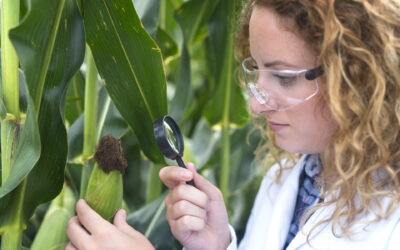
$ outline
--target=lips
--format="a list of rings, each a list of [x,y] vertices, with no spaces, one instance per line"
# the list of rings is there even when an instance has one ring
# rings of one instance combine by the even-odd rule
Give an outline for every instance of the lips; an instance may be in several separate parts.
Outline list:
[[[269,127],[273,132],[277,132],[280,131],[285,128],[289,127],[289,124],[278,123],[270,121],[269,122]]]

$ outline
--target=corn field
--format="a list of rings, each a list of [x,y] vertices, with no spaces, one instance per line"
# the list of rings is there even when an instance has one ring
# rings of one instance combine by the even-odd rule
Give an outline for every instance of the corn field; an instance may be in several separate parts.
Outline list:
[[[163,157],[153,137],[153,122],[167,113],[178,122],[184,137],[185,145],[184,162],[194,162],[199,172],[221,189],[228,208],[231,223],[241,238],[263,171],[255,166],[253,153],[261,138],[250,124],[247,104],[238,80],[239,63],[234,54],[235,31],[242,4],[240,0],[1,0],[1,98],[0,102],[1,136],[0,223],[1,249],[64,249],[68,241],[65,231],[68,220],[74,215],[75,202],[82,197],[105,218],[110,220],[117,209],[124,208],[128,211],[128,223],[148,237],[157,249],[181,249],[180,245],[172,236],[165,218],[164,198],[167,191],[159,179],[158,172],[164,166],[177,164]],[[102,170],[106,164],[117,169]]]

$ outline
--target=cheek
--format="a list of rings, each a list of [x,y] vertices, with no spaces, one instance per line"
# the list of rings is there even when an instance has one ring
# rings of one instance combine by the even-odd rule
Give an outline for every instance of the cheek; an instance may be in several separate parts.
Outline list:
[[[322,111],[321,108],[314,109],[314,108],[305,113],[300,116],[298,122],[299,126],[294,128],[299,135],[301,138],[299,139],[303,141],[302,145],[304,151],[309,151],[305,153],[319,153],[324,151],[331,138],[336,126],[331,113],[328,108],[324,107]]]
[[[288,114],[291,126],[289,131],[284,137],[277,134],[276,136],[276,140],[279,146],[290,152],[297,153],[320,153],[324,151],[336,127],[336,126],[329,109],[325,107],[321,107],[321,103],[318,99],[313,102],[305,103],[294,109]]]

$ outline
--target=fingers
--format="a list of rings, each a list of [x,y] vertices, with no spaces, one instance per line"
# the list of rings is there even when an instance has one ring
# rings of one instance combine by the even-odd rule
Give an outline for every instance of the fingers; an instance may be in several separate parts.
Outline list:
[[[79,250],[70,242],[69,242],[66,247],[65,250]]]
[[[76,210],[80,223],[92,234],[100,230],[105,230],[110,224],[109,222],[105,220],[98,214],[92,209],[91,210],[90,206],[82,199],[77,202],[76,206]]]
[[[207,195],[205,193],[198,189],[189,185],[180,185],[170,191],[169,195],[167,196],[166,200],[169,204],[173,204],[181,200],[185,200],[189,202],[202,208],[205,208],[207,204],[209,199]]]
[[[135,236],[136,234],[136,230],[135,230],[130,226],[127,224],[126,219],[126,211],[122,209],[121,209],[115,214],[113,223],[117,228],[119,230],[122,232],[132,236]]]
[[[89,243],[91,240],[89,234],[85,231],[87,230],[83,229],[79,221],[77,216],[71,218],[67,226],[66,233],[71,242],[72,247],[77,247],[80,249],[84,249],[84,245]],[[75,248],[71,248],[69,249],[73,249]]]
[[[204,220],[206,217],[206,210],[199,207],[187,201],[183,200],[181,200],[170,206],[166,213],[166,217],[168,221],[173,220],[177,220],[185,216],[193,216]]]
[[[191,216],[184,216],[179,219],[168,222],[170,223],[171,230],[174,235],[183,235],[188,232],[193,231],[201,231],[205,226],[205,221],[202,219],[197,217]]]
[[[171,166],[173,167],[165,167],[160,170],[159,175],[160,178],[165,185],[170,189],[171,189],[181,184],[191,180],[192,178],[192,172],[184,168],[175,166]]]
[[[192,172],[194,182],[197,188],[205,193],[206,193],[210,200],[219,200],[223,199],[222,194],[219,189],[199,174],[197,172],[195,167],[193,163],[189,163],[185,166]]]

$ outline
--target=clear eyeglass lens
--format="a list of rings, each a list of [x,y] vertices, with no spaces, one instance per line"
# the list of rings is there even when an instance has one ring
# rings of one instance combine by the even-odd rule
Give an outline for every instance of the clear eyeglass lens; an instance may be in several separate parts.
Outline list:
[[[169,144],[173,150],[177,153],[179,153],[178,145],[177,136],[175,132],[168,123],[169,122],[163,121],[164,127],[166,138]]]
[[[305,74],[308,70],[277,70],[267,69],[259,70],[255,61],[251,58],[248,58],[243,61],[242,65],[244,70],[244,75],[247,86],[251,96],[254,96],[260,104],[264,104],[270,106],[275,109],[280,110],[296,105],[313,96],[318,92],[318,85],[317,81],[310,81],[305,78]]]
[[[260,104],[266,104],[268,101],[268,96],[263,90],[259,90],[257,86],[255,84],[251,83],[250,82],[247,86],[250,94],[250,96],[254,96]]]

